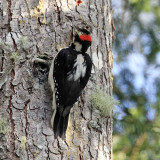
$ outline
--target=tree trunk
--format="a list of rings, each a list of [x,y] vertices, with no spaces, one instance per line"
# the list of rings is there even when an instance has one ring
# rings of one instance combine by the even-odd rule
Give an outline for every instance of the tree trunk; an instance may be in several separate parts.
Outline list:
[[[73,0],[0,0],[0,90],[0,159],[13,160],[56,160],[60,159],[67,160],[112,160],[112,116],[101,117],[98,111],[93,111],[90,106],[87,96],[95,86],[102,88],[110,95],[112,95],[112,42],[113,38],[112,21],[112,11],[111,0],[83,0],[79,5]],[[74,32],[73,26],[75,26],[82,21],[90,22],[93,27],[92,40],[93,42],[91,47],[88,51],[93,61],[93,65],[92,76],[82,95],[71,111],[65,141],[59,138],[55,141],[52,129],[50,125],[50,121],[52,113],[52,94],[47,81],[40,83],[38,78],[34,78],[33,73],[33,59],[38,56],[45,53],[54,56],[60,49],[68,46],[72,41],[72,36]],[[101,131],[97,130],[93,127],[87,127],[91,121],[96,123],[101,127]]]

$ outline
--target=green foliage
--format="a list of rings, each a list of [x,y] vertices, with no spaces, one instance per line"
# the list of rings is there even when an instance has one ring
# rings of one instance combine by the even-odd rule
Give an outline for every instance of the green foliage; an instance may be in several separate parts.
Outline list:
[[[114,105],[118,104],[118,101],[116,100],[111,96],[107,94],[103,91],[99,89],[96,89],[91,95],[90,93],[89,101],[90,101],[93,108],[94,109],[95,109],[99,110],[101,115],[105,117],[111,115],[111,114],[113,110]]]
[[[3,118],[1,119],[0,120],[0,133],[2,134],[6,134],[8,132],[7,119]]]
[[[160,34],[159,30],[160,20],[160,6],[158,0],[153,1],[151,0],[122,0],[123,5],[123,9],[122,13],[116,15],[114,20],[116,28],[116,39],[114,44],[115,50],[118,54],[116,56],[118,69],[122,68],[118,74],[114,76],[114,93],[121,103],[119,109],[123,114],[119,118],[117,112],[114,116],[113,150],[113,156],[115,160],[160,160],[160,106],[159,108],[160,100],[160,79],[156,77],[155,82],[153,77],[151,76],[155,74],[155,69],[159,68],[159,64],[156,59],[157,55],[160,51],[160,47],[159,38]],[[143,69],[142,77],[145,77],[141,88],[139,89],[135,88],[136,84],[134,80],[135,73],[131,72],[126,64],[127,59],[125,58],[131,53],[138,53],[144,56],[147,65]],[[154,97],[151,91],[151,83],[149,88],[147,91],[147,79],[151,79],[154,81],[153,85],[155,97],[153,102],[151,102],[152,97]],[[154,20],[150,22],[143,23],[150,18],[146,15],[151,15]],[[126,22],[125,15],[126,13],[130,15]],[[152,110],[156,111],[153,115],[149,112]],[[131,42],[128,41],[128,37],[132,37]],[[152,71],[147,69],[152,66],[153,68]],[[133,33],[133,28],[136,28]],[[157,64],[157,68],[155,67]]]

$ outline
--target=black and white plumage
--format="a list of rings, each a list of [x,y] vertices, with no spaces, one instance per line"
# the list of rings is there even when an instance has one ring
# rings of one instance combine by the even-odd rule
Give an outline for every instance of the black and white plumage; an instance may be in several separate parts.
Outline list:
[[[54,133],[56,138],[59,136],[63,138],[65,137],[65,133],[67,128],[70,110],[73,106],[73,105],[77,100],[88,81],[91,74],[92,64],[91,58],[90,57],[86,52],[88,48],[91,44],[91,37],[87,33],[82,34],[81,36],[77,34],[75,37],[74,43],[69,47],[61,50],[57,55],[54,60],[54,63],[52,63],[49,75],[49,81],[52,87],[52,90],[54,90],[53,101],[54,108],[53,106],[54,111],[51,122],[53,126]]]

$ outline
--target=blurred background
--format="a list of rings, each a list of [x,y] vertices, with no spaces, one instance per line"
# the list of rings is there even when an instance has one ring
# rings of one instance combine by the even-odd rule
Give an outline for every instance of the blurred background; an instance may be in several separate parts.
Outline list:
[[[113,8],[114,24],[116,29],[115,32],[115,38],[113,51],[114,59],[113,76],[114,74],[114,97],[120,101],[119,106],[115,106],[114,113],[113,146],[113,154],[114,160],[160,160],[160,0],[112,0]]]

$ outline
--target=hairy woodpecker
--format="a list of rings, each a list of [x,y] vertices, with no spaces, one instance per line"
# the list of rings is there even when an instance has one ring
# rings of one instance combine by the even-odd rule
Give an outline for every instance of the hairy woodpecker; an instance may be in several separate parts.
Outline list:
[[[86,52],[90,45],[91,46],[92,39],[90,35],[90,32],[85,28],[81,29],[78,29],[78,33],[75,34],[74,38],[74,42],[67,48],[62,49],[56,56],[51,65],[49,75],[49,82],[53,91],[53,111],[54,109],[53,115],[51,120],[51,124],[53,128],[55,137],[56,138],[58,137],[65,138],[66,129],[67,129],[69,115],[70,111],[73,106],[73,105],[77,100],[88,81],[91,74],[92,62],[90,57]]]

